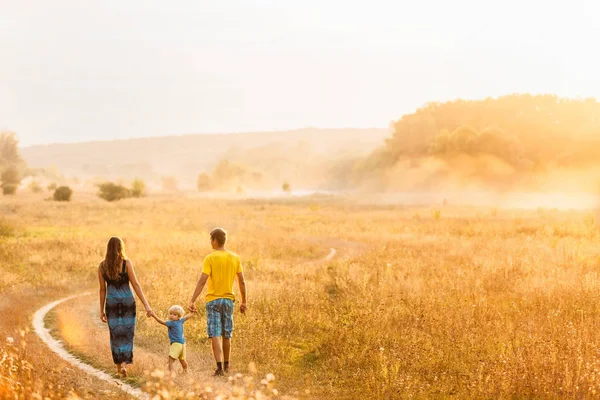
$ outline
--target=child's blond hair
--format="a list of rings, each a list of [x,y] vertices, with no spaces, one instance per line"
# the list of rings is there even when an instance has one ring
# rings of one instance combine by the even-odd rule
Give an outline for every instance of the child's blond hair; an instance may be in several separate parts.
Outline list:
[[[173,313],[177,314],[180,318],[184,316],[185,313],[183,307],[179,305],[174,305],[169,308],[169,313],[173,312]]]

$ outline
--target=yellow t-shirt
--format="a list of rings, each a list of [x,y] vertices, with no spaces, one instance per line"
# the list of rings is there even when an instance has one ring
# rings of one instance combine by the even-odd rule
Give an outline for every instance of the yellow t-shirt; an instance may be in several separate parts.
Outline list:
[[[221,298],[227,298],[235,300],[235,296],[233,292],[233,285],[236,274],[242,272],[240,257],[236,254],[227,250],[215,250],[204,259],[202,272],[208,275],[208,288],[206,298],[206,302]]]

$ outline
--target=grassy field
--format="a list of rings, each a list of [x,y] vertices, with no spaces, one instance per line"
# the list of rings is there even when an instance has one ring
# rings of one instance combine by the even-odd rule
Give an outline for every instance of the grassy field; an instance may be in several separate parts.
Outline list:
[[[202,260],[210,250],[208,231],[218,225],[230,231],[228,248],[241,255],[248,286],[249,309],[245,317],[236,312],[232,353],[233,371],[249,375],[248,364],[255,363],[257,376],[274,373],[279,392],[303,398],[518,398],[595,398],[600,387],[600,311],[598,307],[600,260],[599,232],[591,212],[546,210],[526,211],[498,210],[489,208],[370,206],[329,199],[281,200],[232,200],[159,198],[131,199],[110,204],[85,195],[69,203],[55,203],[31,196],[0,200],[0,312],[0,333],[17,341],[36,307],[70,294],[97,290],[96,266],[103,257],[107,239],[114,234],[123,237],[143,288],[153,308],[163,315],[171,304],[187,304],[200,272]],[[74,351],[89,362],[112,372],[107,338],[90,332],[99,332],[107,337],[106,329],[97,323],[97,294],[56,310],[52,317],[57,332]],[[140,307],[136,339],[141,364],[133,368],[133,383],[145,384],[144,370],[160,367],[167,348],[165,328],[144,317]],[[192,372],[196,379],[213,367],[205,329],[205,317],[202,311],[186,328]],[[18,355],[29,359],[30,370],[12,378],[39,387],[53,367],[34,355],[43,354],[43,347],[30,338],[34,348]],[[63,395],[77,385],[78,374],[74,370],[61,388]],[[16,351],[16,344],[2,344],[4,354]],[[338,251],[333,260],[323,260],[332,247]],[[88,390],[93,394],[104,389],[99,385]]]

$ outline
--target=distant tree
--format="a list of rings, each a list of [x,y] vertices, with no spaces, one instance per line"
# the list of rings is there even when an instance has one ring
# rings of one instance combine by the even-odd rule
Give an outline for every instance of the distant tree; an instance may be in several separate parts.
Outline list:
[[[210,176],[206,173],[200,173],[197,179],[197,189],[202,192],[209,191],[212,189],[212,181]]]
[[[15,194],[23,175],[26,170],[26,165],[19,153],[18,146],[18,140],[15,133],[11,132],[0,132],[0,177],[2,189],[4,195],[11,195]]]
[[[212,176],[213,176],[212,185],[218,187],[234,187],[234,185],[238,184],[243,181],[248,171],[242,165],[226,160],[221,160],[216,166]]]
[[[53,195],[53,199],[56,201],[70,201],[73,192],[71,188],[67,186],[59,186],[55,191]]]
[[[287,193],[290,193],[291,191],[291,186],[287,181],[285,182],[284,182],[282,186],[282,190]]]
[[[18,146],[18,140],[15,133],[11,132],[0,132],[0,170],[3,170],[9,167],[13,167],[17,169],[20,173],[25,169],[25,164],[19,153]]]
[[[105,182],[98,185],[99,189],[98,196],[108,201],[114,201],[129,197],[132,195],[129,189],[121,185],[118,185],[112,182]]]
[[[167,191],[171,191],[175,192],[178,191],[178,182],[176,178],[172,176],[167,176],[169,177],[164,177],[162,180],[162,186],[163,190]]]
[[[10,166],[5,169],[0,176],[1,184],[3,191],[3,195],[15,195],[17,188],[21,181],[21,178],[18,170],[16,166]]]
[[[146,194],[145,193],[146,186],[144,181],[140,179],[135,179],[132,183],[131,190],[131,194],[132,196],[137,198],[142,197]]]

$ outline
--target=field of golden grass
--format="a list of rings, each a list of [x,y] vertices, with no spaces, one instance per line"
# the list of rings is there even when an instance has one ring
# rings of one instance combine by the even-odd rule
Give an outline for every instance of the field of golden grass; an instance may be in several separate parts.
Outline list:
[[[248,288],[249,308],[246,317],[236,311],[232,355],[232,372],[259,376],[274,373],[279,392],[302,398],[488,398],[492,397],[577,398],[596,397],[600,388],[600,316],[598,308],[600,235],[591,212],[546,210],[514,211],[485,208],[370,206],[329,199],[283,200],[229,200],[178,198],[147,198],[108,203],[89,197],[79,198],[68,204],[18,197],[0,200],[0,349],[13,360],[25,360],[32,368],[0,380],[0,391],[18,384],[49,391],[45,379],[52,379],[58,398],[71,392],[81,397],[97,395],[106,387],[88,378],[87,393],[77,388],[85,378],[77,371],[56,371],[57,379],[50,373],[61,366],[29,332],[22,333],[28,344],[27,351],[20,349],[20,330],[29,326],[32,312],[49,301],[90,290],[95,294],[61,306],[49,316],[48,324],[73,352],[93,365],[112,373],[106,328],[98,323],[96,270],[110,235],[122,236],[140,282],[154,310],[163,315],[171,304],[188,304],[205,255],[210,251],[208,231],[218,225],[231,233],[227,247],[241,255]],[[130,382],[143,388],[149,377],[144,371],[164,367],[168,345],[165,328],[145,317],[140,307],[136,337],[136,360]],[[201,382],[214,365],[206,332],[203,310],[186,327],[191,377]],[[177,377],[173,384],[193,391],[186,378]],[[338,251],[332,260],[323,260],[332,247]],[[256,372],[247,370],[250,363],[256,364]]]

